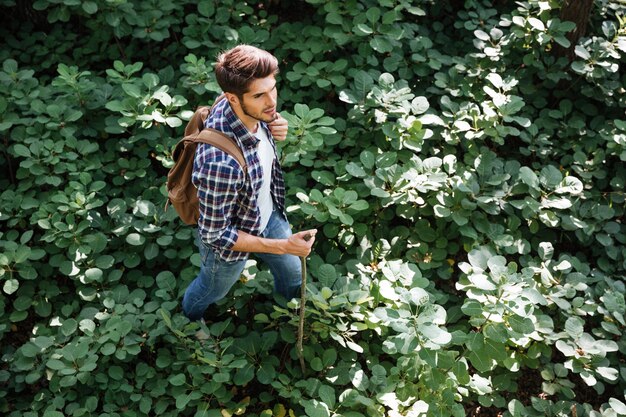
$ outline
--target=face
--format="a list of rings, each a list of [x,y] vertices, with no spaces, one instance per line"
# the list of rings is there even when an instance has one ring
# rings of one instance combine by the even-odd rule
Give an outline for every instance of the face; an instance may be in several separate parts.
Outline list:
[[[276,81],[274,75],[264,78],[254,80],[251,84],[248,91],[240,97],[230,94],[230,99],[234,109],[237,114],[247,127],[255,126],[258,121],[263,121],[269,123],[273,121],[276,117],[277,94]]]

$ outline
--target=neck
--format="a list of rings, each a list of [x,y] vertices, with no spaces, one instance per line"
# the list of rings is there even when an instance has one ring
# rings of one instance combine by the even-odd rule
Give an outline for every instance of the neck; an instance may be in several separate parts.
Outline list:
[[[246,127],[247,128],[249,132],[254,133],[256,132],[259,126],[258,121],[255,119],[247,117],[246,119],[240,117],[240,119]]]
[[[236,115],[242,122],[249,132],[254,133],[258,130],[258,120],[246,115],[242,110],[240,106],[236,105],[231,106]]]

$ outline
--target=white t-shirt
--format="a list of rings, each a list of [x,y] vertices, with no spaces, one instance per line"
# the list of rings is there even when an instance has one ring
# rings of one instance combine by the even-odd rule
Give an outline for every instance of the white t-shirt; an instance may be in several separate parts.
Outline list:
[[[275,155],[273,147],[268,137],[266,132],[263,128],[259,127],[254,135],[259,139],[258,148],[258,155],[263,173],[262,185],[257,198],[261,221],[261,231],[265,230],[271,216],[273,209],[273,202],[271,194],[271,188],[272,172]]]

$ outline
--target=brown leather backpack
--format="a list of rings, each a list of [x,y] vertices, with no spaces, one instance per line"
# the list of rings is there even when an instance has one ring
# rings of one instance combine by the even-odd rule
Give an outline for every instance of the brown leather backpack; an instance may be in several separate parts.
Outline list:
[[[243,153],[234,139],[217,130],[209,128],[204,128],[204,123],[214,106],[225,97],[221,95],[211,107],[203,106],[197,109],[185,128],[184,136],[176,145],[173,152],[174,165],[168,173],[167,180],[168,201],[165,207],[166,211],[170,202],[184,223],[191,225],[197,224],[199,216],[199,202],[197,194],[197,190],[192,181],[192,173],[197,143],[205,143],[216,147],[233,157],[247,174],[247,167]]]

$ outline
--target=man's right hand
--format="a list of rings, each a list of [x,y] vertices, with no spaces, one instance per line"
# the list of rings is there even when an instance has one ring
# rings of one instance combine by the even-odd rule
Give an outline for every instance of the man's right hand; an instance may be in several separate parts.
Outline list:
[[[286,248],[287,253],[295,255],[301,257],[305,257],[309,255],[311,251],[312,246],[315,241],[316,229],[312,229],[310,230],[304,231],[294,234],[288,238]]]

